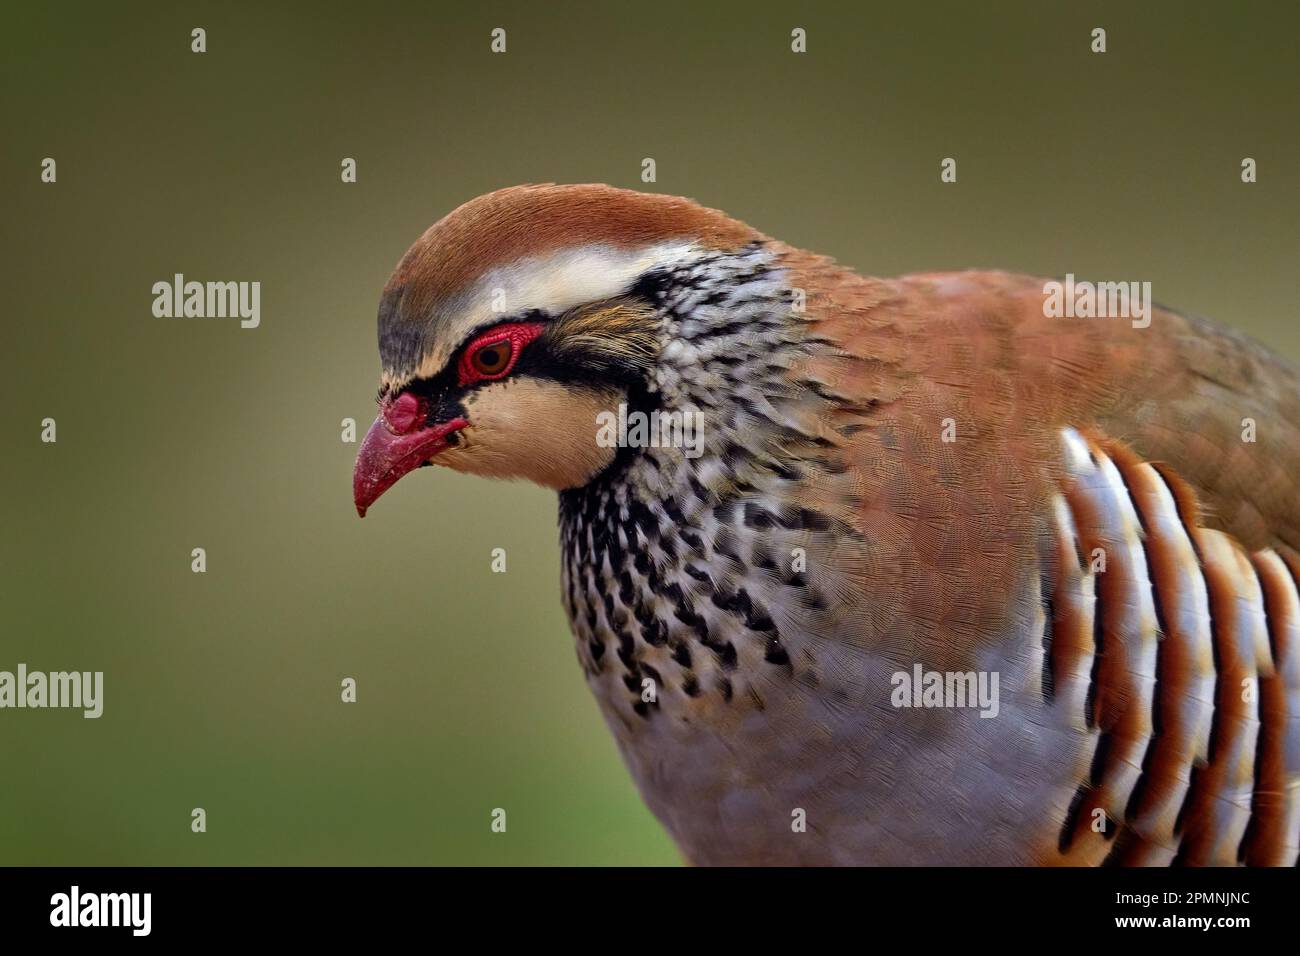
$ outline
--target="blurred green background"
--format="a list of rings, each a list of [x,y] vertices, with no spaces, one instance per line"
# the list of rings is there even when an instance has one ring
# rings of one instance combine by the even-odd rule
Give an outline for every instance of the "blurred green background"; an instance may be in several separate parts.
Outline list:
[[[400,254],[427,225],[467,198],[514,182],[602,182],[638,188],[641,159],[655,157],[659,191],[687,195],[873,274],[974,267],[1151,281],[1156,300],[1244,329],[1293,359],[1299,354],[1300,122],[1295,5],[1252,3],[724,4],[260,4],[211,3],[7,5],[0,17],[3,141],[0,187],[4,303],[0,568],[0,669],[104,670],[105,715],[95,722],[70,711],[0,711],[0,864],[676,864],[677,852],[636,795],[579,672],[559,600],[555,502],[550,492],[428,470],[397,485],[362,523],[353,513],[349,479],[356,446],[340,441],[340,419],[370,423],[378,369],[374,325],[379,291]],[[154,318],[151,285],[177,272],[201,280],[260,280],[263,324]],[[939,183],[939,161],[958,159],[958,184]],[[1240,183],[1243,156],[1259,161],[1259,183]],[[1092,27],[1108,29],[1108,53],[1089,52]],[[39,182],[42,158],[57,159],[58,184]],[[489,32],[507,29],[508,53],[489,53]],[[340,183],[342,158],[357,158],[359,182]],[[190,833],[191,808],[207,809],[208,833]],[[339,702],[341,679],[358,680],[357,704]],[[206,28],[208,53],[190,53],[191,28]],[[40,421],[57,419],[58,444],[40,443]],[[789,52],[794,26],[808,30],[808,53]],[[193,547],[207,548],[208,573],[190,572]],[[492,808],[508,810],[507,833],[489,831]],[[495,547],[507,549],[508,573],[490,572]]]

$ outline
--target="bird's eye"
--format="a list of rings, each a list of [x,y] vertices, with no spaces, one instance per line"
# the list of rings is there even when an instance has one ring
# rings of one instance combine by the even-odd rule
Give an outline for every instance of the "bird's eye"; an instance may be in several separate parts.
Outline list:
[[[458,370],[458,382],[463,386],[484,380],[500,379],[510,373],[525,346],[542,333],[545,326],[543,322],[528,323],[513,323],[499,326],[484,333],[468,345],[461,354]]]
[[[487,377],[498,375],[508,368],[513,350],[512,343],[508,340],[503,340],[482,345],[473,352],[470,358],[471,367],[480,375]]]

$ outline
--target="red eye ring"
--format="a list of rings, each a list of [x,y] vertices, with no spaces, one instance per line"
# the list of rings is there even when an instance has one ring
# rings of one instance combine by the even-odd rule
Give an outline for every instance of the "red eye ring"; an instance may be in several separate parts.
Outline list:
[[[461,386],[480,381],[501,379],[511,372],[524,346],[541,334],[545,327],[543,322],[519,323],[498,326],[485,332],[470,342],[463,351],[458,366],[458,379]],[[491,350],[495,347],[509,349],[508,354],[502,359],[486,363],[478,361],[480,354]]]

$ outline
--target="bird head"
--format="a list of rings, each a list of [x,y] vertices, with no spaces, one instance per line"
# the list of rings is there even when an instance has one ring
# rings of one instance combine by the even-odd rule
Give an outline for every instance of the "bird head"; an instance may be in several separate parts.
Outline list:
[[[662,292],[668,276],[705,258],[739,250],[764,238],[748,226],[688,200],[595,185],[510,187],[469,201],[429,228],[404,255],[384,290],[379,307],[378,335],[382,366],[378,414],[359,451],[354,474],[354,499],[360,515],[401,477],[428,463],[495,478],[523,478],[560,491],[583,486],[610,465],[618,450],[597,442],[597,416],[620,405],[653,402],[656,366],[665,343]]]

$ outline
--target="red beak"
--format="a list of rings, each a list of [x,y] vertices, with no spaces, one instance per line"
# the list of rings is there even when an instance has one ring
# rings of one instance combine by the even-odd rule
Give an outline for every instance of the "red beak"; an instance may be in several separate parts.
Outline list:
[[[407,409],[401,407],[404,396],[395,403],[398,407],[386,406],[370,427],[359,450],[354,471],[354,500],[359,516],[364,517],[368,508],[403,476],[428,462],[432,458],[449,447],[448,436],[468,425],[468,420],[459,417],[446,422],[415,429]],[[398,431],[400,425],[407,425],[407,431]],[[398,428],[389,422],[396,420]]]

